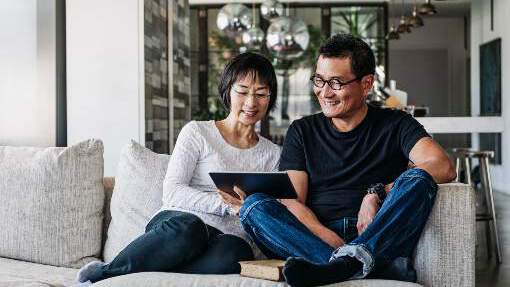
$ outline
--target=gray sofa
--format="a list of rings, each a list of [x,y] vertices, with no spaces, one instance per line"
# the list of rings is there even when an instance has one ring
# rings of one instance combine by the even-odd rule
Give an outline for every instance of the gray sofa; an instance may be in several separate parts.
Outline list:
[[[389,286],[393,287],[406,286],[418,286],[441,287],[454,286],[473,287],[475,282],[475,211],[474,192],[469,186],[457,183],[440,185],[436,203],[417,247],[414,264],[418,274],[418,284],[386,280],[357,280],[330,285],[334,286]],[[261,286],[288,286],[284,283],[240,277],[239,275],[193,275],[169,273],[145,272],[111,278],[92,285],[97,287],[106,286],[147,286],[151,287],[162,286]],[[67,268],[33,263],[0,257],[0,286],[66,286],[73,284],[77,269]],[[104,230],[106,231],[111,218],[109,204],[112,194],[114,182],[113,178],[104,178],[105,189]]]

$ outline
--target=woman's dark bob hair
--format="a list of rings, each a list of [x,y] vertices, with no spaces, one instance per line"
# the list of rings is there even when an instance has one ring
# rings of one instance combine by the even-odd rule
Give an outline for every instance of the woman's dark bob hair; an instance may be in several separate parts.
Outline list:
[[[270,99],[266,115],[273,109],[277,98],[277,78],[273,67],[270,61],[265,57],[257,53],[247,52],[248,53],[243,53],[233,58],[226,66],[222,73],[218,89],[221,98],[226,108],[230,111],[230,105],[231,101],[230,96],[230,92],[231,88],[235,82],[242,79],[247,76],[252,76],[254,80],[258,76],[263,83],[269,87],[270,95]]]

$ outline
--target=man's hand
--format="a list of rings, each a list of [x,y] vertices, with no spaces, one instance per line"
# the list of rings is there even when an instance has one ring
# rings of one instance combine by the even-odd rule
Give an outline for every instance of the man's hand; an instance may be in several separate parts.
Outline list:
[[[379,199],[377,194],[367,194],[363,199],[358,216],[358,220],[357,225],[358,235],[365,231],[368,226],[373,220],[377,213],[379,209]]]
[[[317,218],[310,209],[296,199],[278,199],[280,203],[287,207],[287,209],[315,235],[323,241],[335,249],[341,246],[346,245],[343,239],[339,237],[336,233],[322,225]]]
[[[322,225],[313,212],[305,205],[308,191],[308,183],[309,181],[307,171],[289,170],[287,172],[292,183],[297,193],[298,197],[297,199],[280,199],[279,202],[286,206],[288,210],[316,236],[335,249],[346,244],[336,233]]]
[[[234,191],[238,196],[238,198],[233,196],[230,194],[226,192],[219,190],[218,193],[222,198],[224,202],[230,206],[235,212],[238,215],[246,197],[246,193],[236,186],[233,187]]]

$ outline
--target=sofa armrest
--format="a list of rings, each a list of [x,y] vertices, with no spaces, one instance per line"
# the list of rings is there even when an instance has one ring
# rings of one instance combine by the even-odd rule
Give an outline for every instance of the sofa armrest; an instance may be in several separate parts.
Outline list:
[[[103,214],[104,214],[103,223],[103,229],[101,257],[102,258],[103,251],[107,237],[108,228],[111,221],[111,219],[110,204],[113,192],[115,182],[115,178],[111,177],[106,177],[104,178],[103,179],[103,183],[105,191],[105,200]]]
[[[439,184],[437,196],[435,204],[418,243],[414,260],[414,265],[417,271],[418,283],[430,287],[462,286],[475,287],[475,248],[476,232],[475,193],[470,185],[459,183]]]

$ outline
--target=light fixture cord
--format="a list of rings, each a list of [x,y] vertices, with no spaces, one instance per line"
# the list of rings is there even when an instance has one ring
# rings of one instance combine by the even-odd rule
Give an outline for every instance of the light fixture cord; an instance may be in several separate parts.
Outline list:
[[[255,28],[257,24],[256,19],[255,3],[254,1],[252,4],[252,12],[253,24],[253,28]]]

